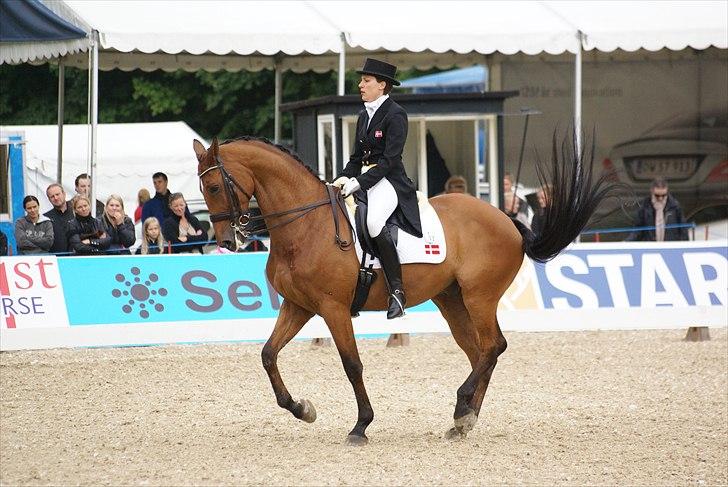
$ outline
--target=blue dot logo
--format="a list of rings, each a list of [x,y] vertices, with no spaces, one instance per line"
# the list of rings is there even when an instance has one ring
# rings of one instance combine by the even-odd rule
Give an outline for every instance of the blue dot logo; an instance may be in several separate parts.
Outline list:
[[[113,289],[111,293],[114,298],[118,298],[124,304],[120,307],[124,313],[129,314],[137,312],[141,318],[146,319],[150,317],[150,312],[155,311],[160,313],[164,311],[165,307],[161,301],[168,293],[167,289],[163,287],[159,287],[157,282],[159,278],[157,274],[153,273],[148,274],[146,278],[142,278],[140,269],[137,267],[132,267],[129,271],[131,275],[128,277],[120,273],[116,274],[115,279],[118,283],[118,287]]]

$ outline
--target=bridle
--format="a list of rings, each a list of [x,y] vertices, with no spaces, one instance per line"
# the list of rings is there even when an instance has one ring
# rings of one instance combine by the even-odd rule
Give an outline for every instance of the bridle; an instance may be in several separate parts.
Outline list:
[[[284,226],[304,216],[318,207],[330,204],[332,208],[332,212],[335,226],[335,241],[341,250],[348,250],[354,243],[341,239],[339,232],[339,224],[336,212],[337,207],[341,210],[354,236],[355,233],[348,218],[341,193],[334,190],[332,186],[326,184],[327,198],[310,204],[279,212],[262,215],[251,216],[249,211],[243,209],[236,189],[246,197],[248,205],[253,196],[226,170],[221,158],[216,154],[215,159],[216,164],[197,174],[200,181],[200,189],[203,193],[202,176],[214,170],[219,170],[221,174],[228,211],[210,214],[210,221],[213,223],[221,221],[229,221],[234,234],[236,248],[241,248],[248,237],[266,232],[273,229]],[[292,217],[269,227],[253,230],[246,228],[251,223],[267,219],[272,219],[288,215],[293,215]]]

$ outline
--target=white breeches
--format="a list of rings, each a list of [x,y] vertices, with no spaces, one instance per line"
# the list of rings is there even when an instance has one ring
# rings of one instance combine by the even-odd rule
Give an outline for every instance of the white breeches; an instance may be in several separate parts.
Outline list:
[[[375,237],[380,234],[388,219],[398,206],[398,198],[395,190],[392,185],[386,178],[383,178],[367,191],[368,203],[367,225],[370,237]]]

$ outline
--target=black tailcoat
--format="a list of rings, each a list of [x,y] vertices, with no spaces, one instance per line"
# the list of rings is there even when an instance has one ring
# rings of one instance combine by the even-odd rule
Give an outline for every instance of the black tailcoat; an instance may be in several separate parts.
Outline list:
[[[399,212],[405,226],[404,230],[420,238],[422,234],[415,185],[406,175],[402,159],[402,154],[407,136],[408,120],[405,110],[389,97],[377,110],[367,129],[368,114],[365,108],[359,114],[356,131],[356,137],[353,152],[341,175],[351,178],[356,177],[363,191],[368,190],[383,178],[387,179],[396,191],[398,199],[398,208],[395,213]],[[377,165],[361,175],[362,165],[370,165]]]

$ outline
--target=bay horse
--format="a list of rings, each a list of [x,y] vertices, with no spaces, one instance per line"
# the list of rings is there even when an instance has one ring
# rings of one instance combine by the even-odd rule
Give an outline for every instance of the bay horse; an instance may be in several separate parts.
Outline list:
[[[270,233],[270,253],[265,272],[273,288],[284,298],[272,333],[262,350],[262,361],[279,405],[301,420],[312,423],[316,418],[315,406],[307,399],[294,400],[284,384],[277,365],[278,353],[316,313],[324,319],[339,353],[346,374],[353,388],[358,408],[357,422],[346,439],[347,444],[362,445],[369,441],[364,431],[373,420],[373,411],[362,377],[363,368],[354,336],[350,311],[360,265],[352,245],[353,237],[338,192],[317,177],[302,161],[285,149],[263,139],[244,137],[219,144],[215,138],[207,151],[197,139],[193,142],[202,192],[210,212],[218,245],[233,250],[240,244],[238,234],[250,235],[245,226],[251,221],[247,207],[254,196]],[[539,180],[551,188],[542,231],[537,235],[490,204],[470,195],[446,194],[429,200],[441,220],[446,238],[447,257],[441,264],[406,264],[401,271],[410,307],[432,298],[447,322],[457,345],[467,354],[472,370],[458,389],[453,425],[444,435],[451,440],[463,437],[474,427],[498,357],[508,346],[499,326],[496,312],[499,300],[518,273],[525,254],[539,262],[553,258],[579,235],[597,206],[609,191],[604,178],[592,179],[592,160],[587,164],[565,142],[558,146],[555,135],[550,170],[539,170]],[[377,276],[363,310],[387,310],[387,295],[383,275]]]

